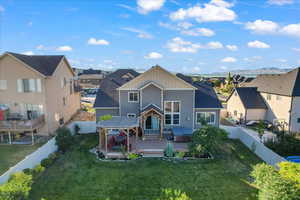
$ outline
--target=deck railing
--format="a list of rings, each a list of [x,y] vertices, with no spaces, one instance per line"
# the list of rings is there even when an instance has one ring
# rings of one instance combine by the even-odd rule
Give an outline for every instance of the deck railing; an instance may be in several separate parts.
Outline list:
[[[45,123],[45,116],[43,115],[41,115],[35,119],[29,120],[4,120],[0,121],[0,131],[32,131],[36,129],[41,128]]]

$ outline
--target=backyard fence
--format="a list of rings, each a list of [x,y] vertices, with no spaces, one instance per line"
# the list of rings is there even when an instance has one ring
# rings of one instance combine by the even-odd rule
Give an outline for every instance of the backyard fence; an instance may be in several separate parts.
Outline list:
[[[95,133],[96,131],[96,122],[94,121],[76,121],[72,122],[68,125],[67,126],[71,131],[73,135],[75,132],[75,126],[78,125],[80,129],[79,132],[79,134],[84,134]]]
[[[41,161],[49,156],[49,155],[57,150],[57,147],[55,143],[55,138],[52,138],[52,139],[38,149],[34,152],[27,156],[21,161],[14,166],[12,167],[2,175],[0,177],[0,184],[2,184],[6,182],[10,177],[13,174],[17,172],[19,172],[27,168],[33,169],[36,165],[40,164]]]
[[[229,134],[229,138],[236,139],[238,139],[252,151],[259,157],[267,163],[276,167],[278,163],[286,161],[285,159],[270,149],[268,148],[261,142],[259,137],[258,137],[256,132],[245,128],[240,127],[226,126],[221,126],[221,128],[225,129]]]

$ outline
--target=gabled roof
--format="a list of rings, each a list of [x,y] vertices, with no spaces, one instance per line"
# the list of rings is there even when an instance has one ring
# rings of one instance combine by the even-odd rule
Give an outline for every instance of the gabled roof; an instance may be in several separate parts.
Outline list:
[[[129,73],[134,77],[138,76],[140,74],[139,73],[131,69],[120,69],[110,74],[101,81],[94,105],[95,108],[101,108],[106,107],[104,108],[113,107],[119,107],[119,93],[116,89],[125,83],[131,80],[133,78],[121,78],[125,75]]]
[[[36,71],[40,73],[45,76],[52,76],[59,64],[64,57],[63,55],[26,55],[9,52],[5,53],[14,57],[24,63],[31,68]]]
[[[236,91],[240,98],[243,104],[246,109],[267,109],[267,107],[262,97],[259,92],[258,92],[256,87],[237,87],[228,98],[227,102],[234,93]]]
[[[218,109],[223,108],[221,103],[218,98],[213,88],[205,83],[201,82],[194,82],[193,85],[198,88],[195,91],[195,108],[216,108]]]
[[[151,110],[155,110],[158,114],[163,114],[163,112],[157,105],[153,104],[150,104],[148,105],[141,110],[141,113],[147,112]]]
[[[157,65],[151,68],[139,76],[133,79],[127,83],[118,88],[120,90],[137,89],[147,81],[152,81],[160,85],[166,89],[196,89],[194,86],[171,73],[161,67]]]
[[[262,92],[275,94],[289,96],[300,96],[300,68],[297,68],[287,73],[281,74],[262,75],[258,75],[257,78],[250,82],[244,85],[247,87],[257,87],[259,92]]]

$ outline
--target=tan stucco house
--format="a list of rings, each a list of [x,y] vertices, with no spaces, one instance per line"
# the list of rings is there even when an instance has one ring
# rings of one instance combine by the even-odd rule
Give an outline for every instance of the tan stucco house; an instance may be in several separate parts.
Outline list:
[[[255,79],[249,83],[244,85],[244,87],[236,88],[232,93],[227,100],[227,110],[230,116],[235,119],[244,121],[257,120],[266,120],[272,123],[276,123],[279,122],[285,124],[286,128],[284,129],[294,132],[300,132],[300,68],[297,68],[284,74],[260,75]]]
[[[39,134],[48,135],[52,133],[61,125],[70,120],[73,115],[80,109],[80,95],[74,73],[70,65],[64,56],[55,56],[35,55],[31,56],[7,52],[0,57],[0,132],[35,132]]]

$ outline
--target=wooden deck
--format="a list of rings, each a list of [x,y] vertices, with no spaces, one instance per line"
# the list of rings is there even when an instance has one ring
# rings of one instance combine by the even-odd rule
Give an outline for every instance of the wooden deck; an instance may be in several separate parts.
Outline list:
[[[36,130],[44,126],[45,122],[45,117],[46,116],[42,115],[37,118],[32,120],[12,120],[6,121],[8,120],[0,121],[0,132],[17,132],[32,131]]]

